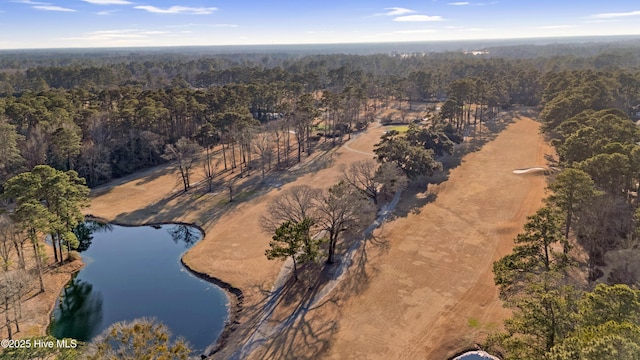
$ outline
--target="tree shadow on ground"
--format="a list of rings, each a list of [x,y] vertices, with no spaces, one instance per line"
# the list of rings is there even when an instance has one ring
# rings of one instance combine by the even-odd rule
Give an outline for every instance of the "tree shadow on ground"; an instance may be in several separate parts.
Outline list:
[[[318,290],[326,280],[322,264],[307,264],[299,268],[299,280],[295,281],[292,274],[282,287],[277,290],[273,297],[265,296],[264,300],[257,304],[246,309],[248,320],[237,335],[239,339],[250,339],[244,346],[245,351],[239,351],[234,358],[243,358],[251,353],[252,357],[257,357],[263,359],[312,359],[327,349],[329,336],[333,327],[331,320],[323,324],[310,324],[311,319],[317,320],[315,315],[308,315],[309,308]],[[231,354],[219,354],[226,359]],[[258,290],[262,292],[266,290],[260,286]]]
[[[275,188],[279,188],[288,183],[296,181],[300,177],[333,166],[335,152],[339,147],[333,147],[329,144],[322,144],[317,146],[314,153],[299,163],[284,171],[273,170],[263,178],[260,174],[260,169],[253,168],[249,176],[245,170],[244,177],[240,177],[237,169],[233,173],[230,169],[219,172],[214,182],[213,191],[209,193],[207,181],[201,181],[195,184],[187,191],[180,190],[169,194],[157,201],[145,207],[129,212],[124,212],[117,215],[115,221],[121,223],[138,224],[148,222],[167,222],[176,221],[175,214],[197,214],[196,224],[205,227],[219,219],[225,213],[234,211],[239,204],[265,194]],[[229,184],[230,180],[238,185],[232,185],[235,199],[229,202]],[[205,199],[211,203],[206,206],[206,211],[196,207]]]
[[[419,214],[424,206],[435,201],[437,197],[437,193],[429,190],[430,185],[438,185],[446,182],[449,178],[451,170],[455,169],[464,162],[464,157],[468,154],[480,150],[483,146],[492,141],[507,127],[522,116],[523,111],[508,111],[500,114],[496,118],[489,121],[483,122],[483,129],[482,134],[475,134],[475,136],[470,137],[464,142],[455,146],[452,154],[441,157],[437,159],[443,164],[443,169],[435,172],[430,176],[417,179],[412,182],[408,188],[404,190],[402,197],[404,200],[399,203],[395,210],[387,219],[392,220],[398,218],[405,217],[409,214]],[[524,112],[527,117],[534,117],[531,115],[527,115],[527,109]]]
[[[137,180],[136,184],[137,186],[147,184],[167,174],[173,173],[178,170],[176,164],[172,163],[164,163],[159,165],[132,173],[113,180],[105,184],[99,185],[91,188],[91,195],[94,196],[104,195],[110,193],[115,187],[132,181]]]
[[[275,168],[262,178],[259,168],[253,168],[249,174],[245,171],[242,178],[237,168],[234,172],[230,169],[218,172],[214,181],[213,191],[209,192],[208,181],[201,181],[195,184],[187,191],[181,190],[170,193],[161,199],[145,207],[134,211],[121,213],[116,216],[115,221],[126,224],[138,224],[150,222],[171,222],[184,217],[187,214],[196,215],[195,223],[203,227],[216,221],[223,214],[235,210],[239,204],[265,194],[275,188],[280,188],[284,185],[295,181],[302,176],[333,166],[335,153],[339,146],[334,147],[327,143],[316,146],[313,153],[309,156],[305,154],[301,162],[285,170],[277,170]],[[205,211],[195,207],[205,199],[210,202]],[[233,200],[229,202],[229,185],[231,181],[234,193]],[[153,173],[157,178],[163,173],[159,170]],[[127,182],[123,180],[117,183]]]
[[[386,221],[392,221],[397,219],[406,217],[410,214],[416,215],[420,213],[423,207],[428,204],[434,202],[437,198],[437,194],[429,190],[429,186],[428,179],[421,179],[411,184],[403,191],[402,196],[404,200],[399,202],[394,211],[388,216]]]
[[[451,170],[462,164],[464,156],[470,153],[478,151],[485,145],[493,140],[509,125],[515,122],[515,120],[521,118],[520,112],[508,111],[510,112],[501,113],[495,118],[484,122],[480,131],[473,131],[472,136],[470,136],[463,142],[454,146],[454,150],[451,155],[447,155],[438,159],[443,164],[443,170],[438,171],[428,178],[428,183],[433,184],[439,184],[447,180]]]
[[[346,260],[343,256],[333,264],[308,264],[300,268],[299,281],[289,280],[279,295],[276,313],[271,313],[266,330],[262,329],[264,333],[254,344],[247,344],[254,350],[250,358],[271,359],[320,359],[329,349],[333,336],[338,329],[342,303],[349,298],[361,293],[368,287],[372,272],[377,271],[367,267],[370,249],[375,249],[377,254],[388,251],[388,243],[382,238],[372,236],[361,241],[341,282],[323,297],[323,288],[340,275],[338,270]],[[254,318],[253,331],[260,325]],[[262,312],[253,310],[257,316],[264,316]],[[265,303],[261,303],[263,311]]]

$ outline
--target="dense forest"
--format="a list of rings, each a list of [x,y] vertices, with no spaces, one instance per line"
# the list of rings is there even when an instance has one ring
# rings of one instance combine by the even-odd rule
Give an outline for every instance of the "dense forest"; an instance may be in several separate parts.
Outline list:
[[[162,162],[165,145],[174,144],[182,137],[198,142],[200,146],[211,146],[218,143],[236,147],[243,131],[282,116],[291,128],[295,127],[296,106],[306,93],[312,95],[312,106],[334,121],[332,131],[350,132],[358,126],[356,116],[376,100],[401,100],[408,106],[415,100],[452,100],[444,109],[451,114],[467,104],[483,104],[487,106],[534,105],[548,102],[555,86],[557,92],[572,83],[555,75],[573,71],[591,78],[576,86],[591,90],[597,109],[612,106],[631,116],[638,101],[638,79],[636,71],[640,57],[633,48],[581,57],[576,55],[514,59],[507,57],[481,56],[460,52],[413,54],[346,55],[338,54],[296,56],[270,53],[208,56],[144,53],[101,57],[87,56],[40,55],[27,62],[23,53],[0,56],[0,125],[3,147],[0,168],[0,181],[38,164],[47,164],[62,170],[75,169],[92,186]],[[559,105],[545,109],[551,117],[563,117],[568,108]],[[555,102],[566,101],[570,93]],[[576,93],[584,93],[575,86]]]
[[[582,69],[547,73],[542,77],[541,116],[543,128],[555,147],[559,158],[555,165],[558,171],[550,176],[546,205],[529,218],[524,230],[515,240],[513,252],[494,263],[495,281],[505,305],[513,309],[513,317],[505,322],[505,332],[493,336],[489,341],[493,349],[503,354],[505,359],[600,359],[605,358],[636,359],[640,351],[640,278],[635,270],[640,231],[640,213],[637,199],[640,183],[640,129],[629,119],[638,93],[637,74],[632,71]]]
[[[495,278],[505,305],[515,310],[504,331],[489,338],[490,347],[511,359],[590,359],[639,353],[640,331],[640,281],[625,262],[607,264],[607,253],[618,252],[623,259],[639,248],[640,221],[637,197],[640,188],[640,132],[634,122],[640,110],[640,45],[624,42],[563,45],[516,45],[486,47],[477,52],[463,51],[434,52],[414,51],[368,54],[285,52],[253,52],[214,54],[172,51],[54,52],[0,52],[0,186],[7,202],[17,207],[11,220],[2,214],[1,250],[5,270],[16,266],[7,260],[14,244],[21,261],[16,267],[25,269],[23,246],[31,239],[38,274],[41,254],[36,233],[51,233],[56,261],[63,262],[63,246],[69,252],[78,245],[74,229],[81,220],[80,207],[87,202],[88,188],[167,161],[177,161],[184,191],[190,190],[193,157],[206,156],[205,178],[211,180],[221,171],[238,171],[241,175],[254,169],[284,169],[302,160],[321,142],[337,145],[353,132],[367,127],[378,110],[394,105],[399,112],[410,110],[419,102],[433,104],[424,115],[432,117],[431,128],[410,125],[406,134],[388,132],[376,147],[378,162],[395,164],[409,180],[438,171],[437,157],[451,152],[465,128],[514,105],[539,108],[543,128],[559,154],[550,177],[547,206],[531,217],[522,234],[518,235],[513,253],[494,263]],[[346,172],[345,179],[377,204],[375,165],[363,164]],[[23,280],[6,277],[3,306],[15,308],[26,290],[11,290]],[[281,224],[280,233],[309,233],[309,228],[292,222]],[[338,183],[326,196],[325,205],[347,189]],[[359,172],[370,172],[374,191],[356,178]],[[209,158],[212,151],[222,152],[223,163],[213,164]],[[271,257],[296,256],[275,246]],[[18,326],[19,315],[7,318],[7,329]],[[45,189],[53,183],[59,197]],[[615,265],[604,273],[604,265]],[[327,260],[333,262],[333,248]]]

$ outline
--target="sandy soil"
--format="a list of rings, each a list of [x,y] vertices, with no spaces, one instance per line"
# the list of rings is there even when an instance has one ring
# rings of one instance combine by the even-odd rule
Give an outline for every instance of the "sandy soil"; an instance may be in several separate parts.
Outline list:
[[[514,238],[529,215],[542,205],[546,178],[537,174],[515,175],[512,170],[532,166],[546,166],[544,155],[554,153],[538,133],[538,123],[528,118],[521,118],[512,124],[495,139],[480,150],[464,157],[461,165],[452,170],[447,181],[429,188],[427,192],[404,197],[396,213],[398,219],[386,223],[376,234],[376,241],[367,245],[368,261],[363,271],[368,275],[366,289],[346,301],[340,310],[341,316],[328,353],[328,358],[445,359],[481,341],[487,332],[497,329],[508,312],[503,309],[493,282],[492,262],[510,251]]]
[[[544,176],[536,173],[515,175],[512,170],[545,165],[544,155],[553,153],[538,133],[538,123],[528,118],[521,118],[509,126],[493,141],[462,159],[460,165],[451,170],[448,180],[425,189],[409,189],[398,206],[395,218],[384,225],[359,253],[345,281],[320,304],[303,312],[301,316],[252,355],[256,358],[446,358],[480,341],[487,332],[499,328],[501,319],[509,314],[502,307],[492,280],[491,263],[511,250],[513,239],[522,226],[526,217],[540,207],[545,185]],[[195,190],[175,197],[180,188],[170,168],[159,168],[98,190],[87,213],[121,223],[136,224],[176,221],[196,223],[205,230],[206,236],[182,258],[193,270],[212,276],[242,290],[244,300],[232,326],[237,329],[229,336],[227,345],[215,358],[225,358],[234,352],[250,334],[281,267],[281,262],[266,260],[264,253],[270,237],[261,230],[259,221],[270,199],[285,187],[302,184],[328,188],[339,179],[341,165],[372,157],[371,150],[384,129],[374,127],[353,140],[348,147],[316,151],[312,156],[288,172],[269,175],[265,182],[270,186],[259,186],[259,175],[255,173],[243,183],[237,184],[239,200],[227,205],[225,189],[210,194]],[[461,159],[454,157],[448,161],[456,164]],[[295,289],[305,296],[307,288]]]
[[[51,246],[46,246],[47,257],[45,265],[43,269],[43,281],[45,289],[44,293],[39,293],[39,283],[37,277],[33,277],[30,284],[33,289],[25,296],[25,300],[21,305],[22,318],[20,322],[20,332],[15,333],[15,326],[12,326],[13,338],[21,338],[46,335],[46,330],[50,320],[50,316],[54,308],[56,299],[67,282],[71,281],[72,274],[80,269],[83,265],[82,260],[77,260],[68,262],[61,266],[54,264],[53,250]],[[28,243],[25,247],[26,260],[28,269],[35,268],[32,252]],[[8,337],[6,325],[0,333],[0,337],[4,338]]]
[[[545,155],[554,153],[538,132],[539,123],[523,116],[478,151],[473,143],[467,144],[472,152],[461,159],[459,155],[446,160],[454,167],[442,183],[429,185],[428,191],[418,187],[407,190],[395,213],[395,217],[383,225],[357,254],[344,281],[318,305],[312,301],[321,281],[309,281],[291,291],[298,294],[295,304],[288,304],[285,298],[282,305],[289,312],[272,316],[272,326],[280,330],[250,355],[256,359],[370,358],[375,359],[443,359],[450,358],[482,341],[487,333],[497,330],[509,312],[503,309],[493,282],[492,262],[512,250],[513,240],[528,216],[541,206],[546,181],[542,172],[512,173],[516,169],[546,166]],[[365,153],[368,149],[361,144],[349,146]],[[283,329],[277,321],[287,324]],[[499,124],[488,124],[495,129]]]
[[[151,170],[142,175],[99,189],[86,213],[111,221],[128,224],[143,224],[176,221],[194,223],[202,227],[206,236],[184,255],[183,260],[191,269],[223,281],[242,291],[242,307],[234,310],[232,320],[242,325],[229,341],[233,345],[251,329],[251,321],[255,321],[282,265],[280,261],[268,261],[264,254],[271,236],[263,231],[259,221],[260,217],[266,214],[266,207],[270,199],[289,186],[305,184],[317,187],[329,187],[339,180],[341,167],[351,162],[373,157],[372,153],[351,151],[340,147],[330,148],[329,142],[319,144],[319,149],[301,163],[286,172],[269,174],[263,186],[258,171],[237,184],[236,197],[243,193],[248,195],[230,204],[226,202],[229,193],[223,187],[212,193],[205,193],[197,190],[175,196],[181,189],[175,179],[175,170],[170,167]],[[372,131],[356,135],[350,144],[370,150],[378,140],[382,130],[373,129]]]

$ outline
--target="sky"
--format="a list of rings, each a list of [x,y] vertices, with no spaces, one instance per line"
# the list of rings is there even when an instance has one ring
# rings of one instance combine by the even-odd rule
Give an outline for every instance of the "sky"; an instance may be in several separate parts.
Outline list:
[[[505,0],[491,1],[425,0],[421,1],[335,0],[294,1],[284,0],[271,1],[253,0],[0,0],[0,49],[171,46],[343,43],[464,40],[613,35],[640,35],[640,0]]]

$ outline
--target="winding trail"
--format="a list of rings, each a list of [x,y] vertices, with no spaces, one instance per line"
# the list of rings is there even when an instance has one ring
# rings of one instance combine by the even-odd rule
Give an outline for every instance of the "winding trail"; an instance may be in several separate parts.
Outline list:
[[[247,340],[236,352],[231,355],[229,359],[245,359],[256,349],[267,342],[269,337],[286,327],[294,323],[308,311],[323,301],[326,296],[339,285],[344,278],[346,271],[351,265],[356,252],[373,232],[377,228],[382,224],[393,211],[400,200],[402,191],[398,191],[394,196],[391,202],[382,207],[373,223],[366,228],[361,238],[353,243],[342,257],[339,267],[332,275],[332,279],[323,286],[310,301],[296,309],[293,313],[277,324],[268,323],[282,297],[287,282],[290,278],[293,267],[293,263],[291,259],[286,260],[276,280],[262,311],[262,315],[257,323],[256,327]],[[349,145],[356,141],[362,133],[352,135],[351,139],[344,143],[342,147],[347,150],[356,153],[369,156],[375,156],[374,152],[365,152],[351,148]],[[379,128],[382,125],[377,121],[377,125],[368,130]]]
[[[354,137],[314,166],[292,175],[280,187],[238,203],[230,209],[219,206],[221,195],[188,193],[168,200],[164,196],[176,190],[175,177],[170,168],[165,167],[102,191],[94,196],[89,212],[107,219],[130,224],[172,221],[200,224],[207,234],[182,259],[194,271],[215,277],[242,290],[243,306],[237,309],[237,321],[225,347],[214,358],[266,358],[265,354],[304,358],[429,358],[440,359],[461,351],[495,327],[507,313],[501,308],[492,279],[491,262],[511,250],[513,239],[527,216],[540,207],[545,185],[543,176],[517,176],[511,172],[524,166],[546,166],[544,155],[550,153],[533,119],[521,118],[479,151],[466,156],[445,182],[430,188],[428,193],[411,193],[398,200],[393,221],[387,221],[372,231],[375,241],[366,241],[352,252],[357,256],[366,253],[366,261],[347,267],[310,299],[284,319],[274,315],[289,271],[287,264],[267,260],[263,254],[270,237],[262,232],[259,219],[266,211],[266,204],[284,188],[305,184],[313,186],[334,184],[340,177],[339,166],[373,156],[371,150],[383,132],[379,124]],[[353,277],[354,270],[361,271],[365,278]],[[477,320],[478,326],[470,328],[470,319]]]

